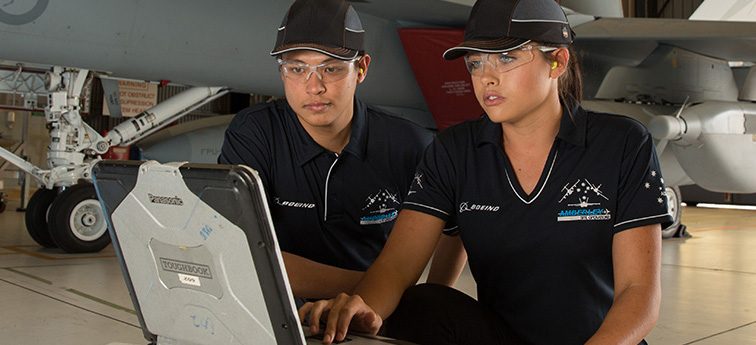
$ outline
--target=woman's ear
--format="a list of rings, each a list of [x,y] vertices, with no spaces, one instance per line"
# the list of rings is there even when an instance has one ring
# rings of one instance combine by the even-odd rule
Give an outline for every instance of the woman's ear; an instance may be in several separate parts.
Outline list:
[[[551,68],[550,77],[554,79],[558,79],[561,75],[565,73],[567,69],[567,65],[570,60],[570,53],[568,49],[564,47],[561,47],[552,53],[554,59],[552,63]]]

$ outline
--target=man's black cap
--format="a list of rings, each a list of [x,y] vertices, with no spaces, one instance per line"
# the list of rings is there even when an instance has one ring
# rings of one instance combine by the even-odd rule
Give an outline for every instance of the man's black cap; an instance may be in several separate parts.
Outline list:
[[[520,47],[531,41],[563,45],[570,45],[575,35],[570,27],[566,16],[560,5],[554,0],[478,0],[473,7],[467,23],[464,42],[444,52],[443,57],[449,61],[463,56],[471,51],[487,53],[501,53]]]
[[[278,29],[278,34],[275,47],[270,54],[274,56],[295,50],[312,50],[343,60],[353,59],[364,52],[364,31],[360,20],[354,8],[343,0],[297,0],[291,6]]]

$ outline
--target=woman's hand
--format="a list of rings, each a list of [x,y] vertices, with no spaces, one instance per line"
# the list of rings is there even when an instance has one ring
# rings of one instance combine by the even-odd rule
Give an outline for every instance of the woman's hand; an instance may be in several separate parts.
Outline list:
[[[308,302],[301,307],[298,312],[300,320],[304,321],[305,317],[309,314],[309,318],[310,330],[313,335],[319,333],[319,320],[326,322],[326,328],[324,332],[323,344],[330,344],[334,341],[343,341],[349,329],[359,332],[371,334],[376,334],[382,325],[382,318],[367,305],[359,295],[349,295],[342,293],[335,298],[328,300],[321,300],[314,303]]]
[[[306,303],[298,312],[301,321],[309,314],[310,331],[314,334],[318,333],[321,320],[326,323],[323,340],[323,344],[330,344],[334,341],[342,341],[346,336],[347,330],[371,334],[376,334],[383,323],[383,318],[390,316],[399,302],[405,290],[417,282],[432,255],[444,227],[445,220],[419,212],[406,209],[401,211],[383,250],[365,274],[351,296],[343,293],[330,300],[323,300],[313,303]]]

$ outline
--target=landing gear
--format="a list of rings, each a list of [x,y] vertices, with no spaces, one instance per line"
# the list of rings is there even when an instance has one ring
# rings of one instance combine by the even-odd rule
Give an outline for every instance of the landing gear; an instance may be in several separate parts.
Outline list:
[[[51,237],[48,228],[48,217],[50,206],[58,194],[57,188],[51,190],[43,187],[38,189],[30,198],[26,209],[25,220],[28,233],[34,241],[46,248],[55,248],[57,246]]]
[[[110,239],[103,211],[97,198],[94,186],[90,183],[82,182],[59,192],[58,188],[50,190],[43,188],[38,189],[31,197],[28,204],[25,217],[27,230],[30,236],[39,244],[47,248],[54,248],[58,247],[67,252],[74,253],[98,252],[110,243]]]
[[[662,230],[662,238],[683,237],[688,237],[685,225],[681,225],[681,215],[682,211],[681,206],[682,201],[680,191],[678,187],[665,187],[665,191],[667,199],[668,213],[673,217],[673,223],[668,227]]]
[[[91,183],[81,182],[63,191],[52,203],[49,210],[49,232],[54,242],[64,251],[72,253],[97,252],[107,246],[110,242],[107,226],[103,211],[97,198],[95,188]]]

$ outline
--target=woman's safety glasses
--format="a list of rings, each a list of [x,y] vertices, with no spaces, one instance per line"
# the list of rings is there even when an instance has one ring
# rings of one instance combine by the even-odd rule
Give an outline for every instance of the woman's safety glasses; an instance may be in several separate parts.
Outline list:
[[[533,50],[534,48],[544,52],[550,52],[559,49],[554,47],[536,46],[528,45],[521,48],[501,53],[486,54],[474,53],[467,54],[464,58],[469,73],[473,76],[479,77],[483,75],[486,64],[490,65],[497,73],[504,73],[512,70],[529,63],[534,59]]]
[[[302,62],[287,61],[279,59],[277,61],[280,67],[281,73],[287,78],[295,82],[304,84],[309,80],[311,75],[314,74],[324,83],[328,83],[340,80],[346,77],[351,70],[352,66],[357,58],[349,60],[328,62],[313,66]]]

